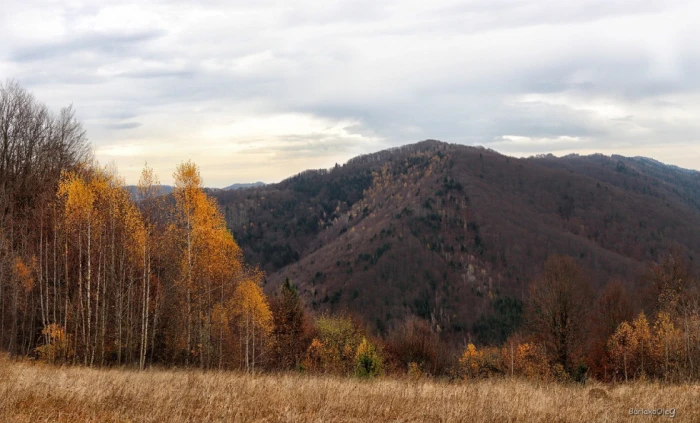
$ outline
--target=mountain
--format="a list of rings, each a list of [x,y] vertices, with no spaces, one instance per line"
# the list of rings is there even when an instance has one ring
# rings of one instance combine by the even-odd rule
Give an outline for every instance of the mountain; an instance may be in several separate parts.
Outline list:
[[[138,187],[134,185],[126,185],[125,188],[130,194],[132,200],[136,201],[140,200],[138,192]],[[159,185],[163,195],[169,195],[174,191],[174,187],[169,185]]]
[[[260,187],[266,185],[262,182],[256,182],[252,183],[235,183],[231,185],[221,189],[217,188],[206,188],[208,193],[213,193],[224,190],[234,190],[248,188]],[[137,186],[133,185],[126,185],[125,188],[130,194],[132,198],[137,201],[139,200],[138,195]],[[160,185],[163,195],[168,195],[173,193],[175,187],[168,185]]]
[[[593,288],[600,289],[610,278],[622,278],[633,293],[640,292],[639,278],[648,265],[675,246],[691,259],[700,257],[700,173],[669,166],[648,158],[598,155],[557,157],[549,155],[518,159],[490,150],[430,140],[363,156],[328,170],[308,170],[276,184],[239,190],[213,192],[225,213],[227,222],[248,261],[257,264],[268,273],[266,289],[273,293],[287,276],[298,286],[308,306],[318,312],[346,310],[360,317],[377,332],[385,333],[411,316],[429,320],[434,326],[458,339],[478,337],[498,340],[498,325],[516,324],[529,283],[551,252],[574,256],[585,270]]]
[[[235,183],[226,187],[223,188],[223,190],[234,190],[246,188],[257,187],[263,186],[266,184],[265,183],[258,181],[259,182],[249,183]]]

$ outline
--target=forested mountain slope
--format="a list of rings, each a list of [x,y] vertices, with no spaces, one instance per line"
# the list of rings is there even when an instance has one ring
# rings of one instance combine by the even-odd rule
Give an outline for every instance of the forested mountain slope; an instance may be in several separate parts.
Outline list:
[[[604,155],[555,157],[550,155],[523,159],[511,158],[491,150],[429,141],[355,158],[330,170],[308,171],[276,184],[251,189],[213,192],[226,214],[227,222],[249,261],[259,264],[268,274],[267,289],[274,290],[287,276],[300,287],[308,305],[315,310],[351,311],[381,332],[386,332],[410,315],[418,316],[458,337],[481,336],[477,322],[485,323],[485,316],[498,316],[499,324],[519,315],[520,303],[527,295],[528,281],[537,274],[549,253],[573,255],[586,270],[592,286],[597,289],[614,277],[623,278],[633,293],[640,293],[639,275],[661,255],[676,246],[692,260],[700,254],[700,174],[644,158],[608,157]]]

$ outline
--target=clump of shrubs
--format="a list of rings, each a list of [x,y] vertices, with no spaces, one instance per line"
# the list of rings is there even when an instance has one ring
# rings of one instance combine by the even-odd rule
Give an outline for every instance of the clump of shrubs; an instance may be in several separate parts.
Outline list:
[[[366,338],[363,338],[357,349],[355,360],[355,374],[357,377],[366,378],[378,376],[382,373],[382,358],[377,351],[375,346],[370,343]]]

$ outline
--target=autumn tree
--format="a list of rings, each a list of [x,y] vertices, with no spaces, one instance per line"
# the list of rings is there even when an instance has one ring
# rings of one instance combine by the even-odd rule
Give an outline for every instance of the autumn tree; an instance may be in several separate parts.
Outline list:
[[[636,376],[644,378],[653,370],[653,354],[652,333],[648,321],[644,312],[640,312],[636,319],[632,322],[632,326],[635,340],[636,340],[636,348],[635,352],[637,365],[637,369]]]
[[[272,315],[266,298],[260,286],[255,280],[247,279],[238,285],[231,300],[235,314],[238,332],[242,347],[243,368],[248,372],[254,372],[256,368],[256,363],[260,363],[261,359],[269,348],[270,335],[273,329]]]
[[[181,283],[187,296],[184,299],[186,311],[185,319],[186,341],[186,351],[185,360],[188,365],[193,352],[193,306],[192,295],[194,287],[194,265],[194,248],[196,240],[194,236],[194,215],[196,206],[204,200],[204,196],[201,186],[201,179],[198,168],[191,162],[179,164],[174,174],[175,184],[174,194],[176,201],[176,215],[179,221],[179,228],[182,234],[181,241],[184,241],[184,252],[181,262]]]
[[[625,381],[629,380],[628,370],[632,365],[634,358],[636,358],[637,343],[637,339],[635,335],[634,330],[630,324],[626,322],[622,322],[610,339],[608,343],[608,350],[615,363],[618,370],[621,370]]]
[[[653,353],[656,358],[657,366],[657,373],[661,375],[664,380],[673,379],[678,373],[681,362],[682,340],[681,332],[674,323],[671,316],[668,312],[661,311],[657,315],[653,328],[654,332],[653,341]]]
[[[146,363],[146,356],[149,346],[149,329],[154,333],[156,320],[155,311],[151,312],[151,288],[153,276],[152,272],[153,268],[152,263],[153,250],[158,251],[158,241],[162,239],[157,232],[159,228],[158,224],[162,217],[164,206],[162,202],[162,190],[159,182],[152,169],[146,165],[141,174],[137,187],[137,192],[144,221],[143,242],[143,265],[141,319],[141,328],[139,366],[142,370]],[[154,324],[150,326],[152,313]]]
[[[651,310],[670,313],[674,316],[680,314],[687,305],[688,293],[697,288],[697,281],[692,272],[688,261],[679,249],[675,248],[663,256],[660,262],[650,267],[644,278],[647,288],[647,302]]]
[[[553,363],[558,364],[568,371],[572,370],[575,359],[580,358],[581,353],[580,349],[584,336],[586,320],[590,310],[590,290],[579,266],[571,257],[552,256],[545,262],[543,274],[531,283],[529,301],[526,319],[529,328],[539,341],[545,345]]]
[[[607,379],[610,365],[607,347],[608,340],[615,332],[621,323],[632,319],[633,312],[628,293],[622,281],[617,278],[608,282],[600,293],[594,304],[590,319],[589,333],[587,349],[589,365],[597,376],[603,379]]]
[[[383,360],[381,355],[374,344],[369,341],[366,337],[363,337],[357,348],[355,356],[355,375],[362,378],[367,378],[379,376],[383,371]]]
[[[284,369],[298,368],[308,346],[306,331],[305,312],[296,288],[290,283],[289,278],[285,278],[278,294],[271,300],[271,307],[274,325],[273,336],[275,343],[275,360],[278,366]]]
[[[652,345],[657,360],[657,373],[667,380],[692,379],[698,376],[697,363],[700,358],[700,309],[700,288],[697,277],[693,272],[689,261],[679,248],[674,248],[662,258],[660,262],[651,266],[644,278],[647,285],[647,307],[657,313],[653,328]]]
[[[512,335],[501,349],[501,360],[505,373],[511,376],[521,376],[533,380],[550,380],[552,377],[550,366],[548,362],[545,350],[541,343],[535,342],[531,340],[524,339],[519,335]]]
[[[141,308],[133,300],[136,296],[133,287],[136,282],[144,283],[142,253],[145,240],[145,230],[140,214],[123,187],[123,183],[115,174],[99,169],[87,168],[83,171],[66,173],[61,181],[58,191],[58,201],[62,208],[61,226],[64,242],[63,260],[65,301],[63,321],[66,331],[73,334],[76,359],[81,358],[84,364],[92,365],[98,357],[103,364],[116,345],[117,362],[121,362],[123,354],[130,358],[138,341],[135,313]]]
[[[73,233],[74,239],[77,244],[78,254],[77,285],[75,289],[77,293],[79,320],[75,320],[76,328],[76,340],[80,339],[79,348],[79,354],[83,359],[85,364],[89,364],[92,357],[92,344],[93,318],[92,314],[93,294],[92,290],[93,280],[92,264],[94,260],[93,249],[93,240],[101,235],[101,224],[98,213],[95,207],[96,199],[96,188],[91,181],[77,173],[67,175],[62,181],[58,191],[59,196],[63,198],[65,206],[65,227]],[[95,183],[100,184],[101,180]]]
[[[323,315],[316,320],[316,327],[317,333],[307,351],[305,362],[305,368],[322,372],[349,375],[354,371],[357,349],[363,338],[362,332],[351,318],[342,316],[327,316]]]
[[[594,304],[594,312],[591,316],[591,320],[593,324],[593,329],[597,332],[602,332],[606,338],[616,330],[620,323],[631,320],[633,315],[633,311],[628,292],[623,283],[620,279],[614,279],[607,283],[600,293]]]
[[[439,375],[447,373],[451,365],[451,350],[429,323],[421,319],[414,318],[406,321],[390,335],[386,342],[385,351],[387,358],[387,367],[391,366],[399,371],[406,371],[410,366],[426,375]]]
[[[185,162],[178,166],[174,175],[175,181],[174,197],[176,201],[174,213],[176,223],[171,228],[172,236],[181,254],[178,284],[184,295],[180,299],[185,311],[185,363],[189,364],[191,360],[196,359],[201,367],[208,367],[212,365],[217,351],[212,317],[217,303],[217,313],[225,309],[225,305],[242,279],[243,265],[240,249],[227,229],[224,219],[215,201],[204,193],[199,169],[191,162]],[[220,364],[223,345],[223,329],[219,324],[218,344],[219,360]]]
[[[42,330],[42,334],[46,338],[46,342],[36,348],[36,353],[38,354],[39,358],[52,363],[69,361],[72,357],[73,353],[70,337],[62,326],[57,324],[50,324]]]
[[[460,367],[464,376],[468,378],[476,378],[480,375],[483,365],[483,351],[479,351],[473,343],[469,343],[459,360]]]
[[[458,371],[461,376],[468,379],[479,378],[487,378],[502,374],[505,371],[502,350],[496,347],[488,347],[477,348],[474,344],[469,343],[459,359],[458,366]]]

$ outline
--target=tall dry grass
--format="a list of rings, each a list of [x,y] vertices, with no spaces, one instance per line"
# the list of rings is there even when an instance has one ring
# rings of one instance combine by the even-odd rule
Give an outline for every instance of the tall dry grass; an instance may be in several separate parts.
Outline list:
[[[93,369],[74,367],[53,367],[41,364],[0,359],[0,422],[78,421],[123,422],[277,421],[300,422],[435,422],[612,422],[634,420],[643,421],[665,419],[669,417],[629,416],[629,408],[676,408],[675,421],[700,422],[700,389],[697,385],[672,386],[642,383],[615,386],[543,384],[519,380],[498,379],[455,383],[426,380],[381,379],[366,381],[343,378],[280,374],[250,376],[234,372],[201,372],[194,370],[150,370],[143,372],[120,369]]]

